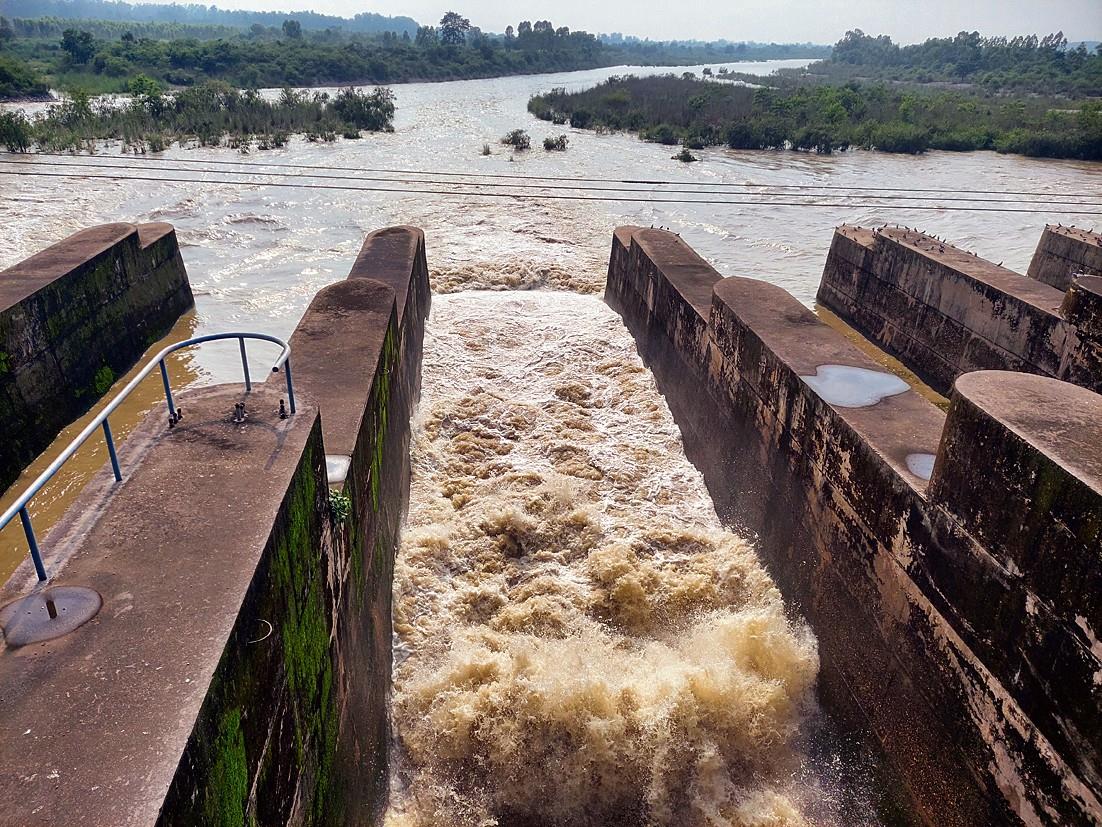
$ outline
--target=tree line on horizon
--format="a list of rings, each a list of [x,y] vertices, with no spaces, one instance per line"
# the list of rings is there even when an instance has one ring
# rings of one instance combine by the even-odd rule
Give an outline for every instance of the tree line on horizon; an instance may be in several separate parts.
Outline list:
[[[62,89],[77,88],[96,93],[124,91],[130,79],[141,73],[169,86],[185,87],[216,78],[241,88],[353,84],[373,84],[422,80],[446,80],[586,69],[632,62],[648,64],[822,56],[828,49],[802,44],[723,44],[695,46],[639,41],[613,47],[590,34],[546,21],[523,21],[500,36],[487,35],[455,11],[446,13],[437,26],[419,26],[411,37],[410,32],[368,34],[331,29],[307,31],[297,18],[284,18],[278,28],[255,24],[231,36],[211,39],[189,36],[158,38],[156,34],[175,35],[178,24],[144,24],[132,30],[110,21],[85,28],[56,19],[0,21],[0,96],[36,95],[45,80]]]
[[[1083,42],[1072,48],[1061,31],[1043,36],[985,37],[978,32],[961,32],[952,37],[931,38],[919,44],[899,45],[886,35],[872,36],[858,29],[848,32],[834,47],[830,59],[810,65],[808,73],[833,81],[871,79],[930,84],[968,84],[992,92],[1019,91],[1089,97],[1102,96],[1102,43],[1089,50]]]
[[[349,18],[309,11],[287,12],[221,9],[213,5],[172,3],[166,4],[125,2],[121,0],[0,0],[0,14],[8,18],[55,18],[73,21],[96,21],[177,23],[201,26],[215,25],[241,29],[255,25],[278,28],[286,18],[294,18],[304,29],[317,30],[336,28],[353,32],[376,33],[390,31],[400,34],[407,32],[412,36],[416,31],[418,23],[408,16],[388,16],[370,12],[359,13]]]

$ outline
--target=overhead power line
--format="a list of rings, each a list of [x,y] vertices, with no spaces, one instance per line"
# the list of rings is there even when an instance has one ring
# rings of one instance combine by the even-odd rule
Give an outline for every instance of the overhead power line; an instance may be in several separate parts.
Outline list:
[[[836,192],[829,196],[822,193],[804,192],[798,193],[761,191],[733,192],[726,190],[675,188],[658,191],[631,187],[612,187],[558,184],[453,181],[428,178],[395,178],[358,175],[332,175],[312,172],[298,173],[235,170],[230,172],[210,171],[211,175],[227,175],[235,173],[252,176],[288,179],[310,178],[326,180],[342,180],[474,188],[495,188],[611,192],[705,195],[737,195],[758,197],[778,195],[785,198],[857,197],[891,201],[930,201],[932,197],[901,194],[887,187],[882,190],[883,194],[864,192],[850,196]],[[48,167],[65,166],[82,168],[135,170],[141,167],[124,159],[109,158],[104,160],[86,161],[68,159],[34,163]],[[936,199],[944,201],[1004,204],[1043,204],[1060,207],[1073,203],[1049,198],[1029,199],[1016,198],[1012,201],[1002,198],[979,197],[975,198],[941,193]],[[204,171],[169,165],[177,162],[173,159],[165,159],[167,163],[159,163],[154,167],[158,172],[167,171],[197,174]],[[1075,203],[1079,207],[1102,207],[1102,203]],[[244,166],[263,167],[268,165],[246,163]],[[1096,195],[1102,201],[1102,191]],[[111,163],[117,159],[123,163]]]
[[[798,184],[782,184],[751,182],[693,182],[659,179],[607,178],[588,176],[567,176],[445,171],[376,167],[358,167],[337,165],[242,161],[238,160],[175,158],[133,156],[132,160],[141,164],[158,165],[166,163],[191,164],[207,166],[261,167],[287,169],[302,169],[407,176],[411,175],[448,178],[484,178],[498,180],[577,182],[587,184],[619,184],[635,186],[703,186],[736,189],[818,190],[835,191],[930,193],[939,195],[956,194],[975,195],[1040,196],[1060,198],[1102,198],[1102,192],[1084,193],[1054,193],[1042,191],[926,188],[892,187],[804,183]],[[74,158],[74,154],[36,152],[28,155],[58,158]],[[6,153],[17,157],[26,158],[28,154]],[[82,157],[103,157],[91,155]]]
[[[0,168],[0,175],[88,180],[92,179],[214,186],[262,187],[353,192],[375,192],[399,195],[430,195],[447,197],[480,198],[502,198],[520,201],[540,201],[557,200],[574,201],[731,206],[787,206],[817,208],[886,209],[892,205],[845,202],[788,201],[767,197],[756,200],[667,198],[650,196],[644,197],[525,193],[521,192],[477,192],[409,187],[398,188],[278,181],[257,182],[224,178],[214,179],[200,179],[126,174],[76,173],[26,169],[13,170]],[[1057,209],[1045,209],[987,206],[954,206],[934,204],[902,204],[896,209],[931,211],[955,211],[1102,216],[1102,211],[1079,209],[1079,204],[1069,203]],[[403,183],[395,178],[394,183]]]

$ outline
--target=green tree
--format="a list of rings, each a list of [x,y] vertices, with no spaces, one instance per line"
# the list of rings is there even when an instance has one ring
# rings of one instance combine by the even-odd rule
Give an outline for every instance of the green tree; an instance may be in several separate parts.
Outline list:
[[[302,27],[299,21],[292,19],[288,19],[282,22],[282,31],[285,37],[292,40],[302,40]]]
[[[10,21],[5,16],[0,16],[0,47],[14,39],[15,33]]]
[[[91,59],[95,52],[95,42],[93,37],[89,32],[72,29],[66,29],[63,33],[61,44],[62,49],[67,53],[72,63],[77,64],[86,64]]]
[[[453,46],[459,46],[465,43],[467,33],[471,30],[470,20],[453,11],[449,11],[442,18],[439,25],[440,40],[444,45]]]
[[[420,48],[429,48],[436,45],[438,41],[436,29],[430,26],[420,26],[417,31],[415,41],[415,45]]]
[[[10,152],[27,152],[32,143],[32,136],[30,124],[22,113],[18,112],[0,113],[0,144],[6,147]]]

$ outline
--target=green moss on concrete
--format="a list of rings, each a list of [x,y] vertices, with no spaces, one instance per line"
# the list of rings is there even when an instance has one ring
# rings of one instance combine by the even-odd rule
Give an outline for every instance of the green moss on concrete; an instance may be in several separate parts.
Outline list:
[[[97,397],[102,396],[111,386],[115,380],[115,375],[112,369],[108,366],[104,365],[95,373],[93,381],[93,389]]]
[[[373,418],[375,424],[373,452],[371,466],[371,491],[373,512],[378,513],[380,506],[380,483],[383,470],[386,439],[388,431],[388,415],[391,387],[391,378],[397,369],[398,354],[397,337],[394,326],[388,328],[383,344],[379,369],[376,375]]]
[[[204,808],[205,824],[215,827],[240,827],[245,824],[246,805],[249,791],[247,761],[244,736],[241,726],[241,713],[236,707],[223,712],[214,744],[213,765],[207,781]]]
[[[287,528],[278,542],[273,559],[273,567],[278,593],[285,596],[287,611],[280,633],[295,724],[295,749],[299,772],[306,778],[313,778],[312,799],[314,820],[321,821],[329,789],[339,723],[334,684],[331,626],[331,617],[325,594],[327,576],[324,557],[314,545],[311,528],[322,515],[318,510],[317,485],[312,472],[300,472],[293,485],[287,516]],[[313,448],[304,453],[303,469],[313,469]]]
[[[0,385],[19,405],[0,421],[0,488],[5,487],[50,443],[59,431],[86,411],[140,357],[147,347],[169,331],[181,313],[192,303],[174,236],[163,238],[155,253],[139,249],[132,237],[86,260],[0,314],[0,348],[8,357],[0,367]]]

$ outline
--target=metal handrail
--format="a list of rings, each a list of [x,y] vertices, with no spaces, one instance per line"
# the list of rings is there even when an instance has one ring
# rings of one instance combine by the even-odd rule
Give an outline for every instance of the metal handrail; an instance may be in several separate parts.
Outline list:
[[[103,430],[115,480],[122,481],[121,470],[108,419],[127,396],[159,365],[168,408],[170,425],[174,425],[181,417],[173,399],[165,359],[171,353],[190,346],[214,340],[239,339],[246,391],[251,391],[252,385],[244,339],[257,339],[280,345],[281,353],[271,369],[274,373],[284,368],[290,413],[294,414],[296,410],[290,360],[290,346],[286,341],[267,334],[244,332],[232,332],[206,335],[178,342],[166,347],[150,360],[142,369],[71,442],[0,517],[0,530],[6,527],[16,515],[20,517],[39,581],[47,581],[47,576],[27,508],[29,502],[45,484],[91,435],[99,428]]]

